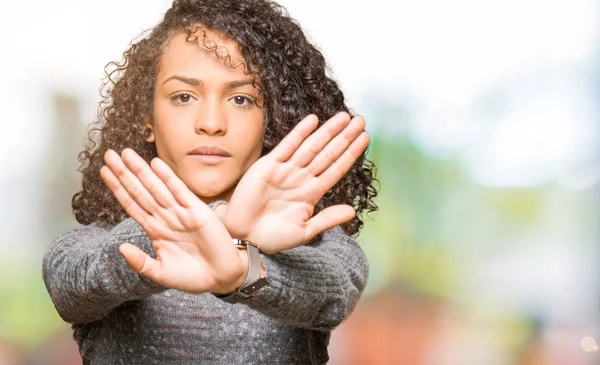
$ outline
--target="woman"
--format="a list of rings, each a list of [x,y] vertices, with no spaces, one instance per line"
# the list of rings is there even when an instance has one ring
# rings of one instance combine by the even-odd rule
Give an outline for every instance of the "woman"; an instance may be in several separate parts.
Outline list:
[[[82,226],[58,237],[45,255],[43,269],[45,284],[62,319],[71,323],[85,364],[265,364],[324,364],[328,361],[327,346],[331,331],[351,313],[366,284],[368,265],[363,252],[353,239],[363,225],[359,214],[376,210],[373,165],[364,158],[369,139],[362,116],[351,118],[338,85],[325,74],[325,63],[321,54],[307,41],[299,26],[275,3],[264,0],[175,0],[162,22],[124,54],[125,61],[109,73],[98,125],[82,155],[83,189],[73,197],[73,212]]]

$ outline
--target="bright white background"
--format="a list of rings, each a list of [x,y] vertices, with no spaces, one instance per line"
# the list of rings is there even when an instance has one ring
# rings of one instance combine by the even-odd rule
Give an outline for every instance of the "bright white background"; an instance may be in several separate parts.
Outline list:
[[[421,112],[410,130],[427,148],[444,153],[450,150],[462,154],[477,178],[486,184],[507,185],[537,184],[559,177],[576,185],[598,180],[598,173],[575,181],[565,175],[582,165],[587,165],[600,133],[592,110],[596,107],[588,89],[594,87],[589,76],[591,56],[597,51],[599,6],[594,0],[527,0],[393,1],[389,0],[351,1],[283,0],[285,5],[327,57],[350,102],[359,112],[365,95],[401,99]],[[89,119],[94,118],[96,92],[104,65],[111,60],[118,60],[131,40],[158,21],[170,2],[139,0],[117,1],[38,0],[25,2],[3,2],[0,6],[0,31],[3,51],[0,60],[0,107],[2,111],[0,143],[0,168],[13,174],[27,174],[36,160],[35,146],[41,146],[48,118],[41,102],[48,89],[65,88],[68,92],[82,94],[92,105],[84,110]],[[509,112],[490,123],[481,123],[471,105],[492,90],[502,96],[502,90],[515,89],[511,100],[498,100]]]

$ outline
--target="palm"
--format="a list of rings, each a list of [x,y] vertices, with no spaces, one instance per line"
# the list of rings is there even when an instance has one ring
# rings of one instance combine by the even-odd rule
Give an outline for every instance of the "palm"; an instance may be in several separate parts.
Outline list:
[[[145,258],[145,262],[140,271],[155,272],[155,281],[167,287],[171,287],[190,292],[219,291],[214,289],[220,287],[220,278],[218,274],[222,274],[222,269],[229,267],[236,258],[238,251],[230,244],[222,244],[223,241],[230,242],[230,237],[223,228],[220,232],[214,232],[217,225],[222,226],[216,217],[202,222],[199,217],[215,215],[210,209],[200,213],[194,213],[195,208],[180,213],[189,224],[184,226],[175,220],[158,222],[154,225],[148,222],[145,223],[145,229],[152,242],[156,254],[155,267],[151,266],[149,258]],[[213,240],[218,240],[215,245]]]
[[[348,114],[338,114],[312,135],[307,137],[315,127],[314,122],[308,118],[302,122],[269,154],[258,160],[246,173],[237,186],[228,206],[224,219],[225,224],[232,236],[248,239],[260,245],[261,251],[271,253],[292,248],[307,242],[320,232],[351,219],[355,213],[353,208],[347,205],[329,207],[313,217],[314,207],[322,197],[350,168],[355,160],[362,154],[368,143],[368,135],[364,131],[364,122],[361,117],[350,121]]]
[[[192,291],[193,285],[197,285],[197,283],[190,283],[189,280],[180,280],[187,278],[196,278],[196,281],[200,280],[205,281],[210,274],[207,271],[200,254],[194,245],[187,241],[178,241],[158,239],[153,239],[153,246],[155,250],[158,266],[162,269],[159,280],[163,286],[174,287],[176,286],[185,291]],[[201,284],[198,286],[209,286],[206,284]]]
[[[113,151],[107,152],[105,158],[107,165],[101,169],[102,178],[129,215],[140,224],[152,241],[156,259],[152,258],[134,245],[124,244],[120,247],[120,251],[132,269],[167,287],[190,292],[227,292],[235,288],[243,273],[239,251],[231,244],[231,237],[223,224],[209,207],[194,195],[166,164],[157,159],[152,164],[152,168],[132,150],[124,150],[122,158]]]
[[[302,242],[306,239],[307,222],[313,214],[314,207],[321,195],[308,187],[311,177],[304,170],[295,168],[289,164],[280,163],[271,160],[267,157],[263,157],[252,166],[238,184],[227,210],[226,222],[231,221],[230,233],[234,236],[245,237],[254,242],[258,242],[264,251],[278,242],[277,238],[284,235],[289,238],[287,243]],[[286,244],[281,250],[289,248]]]

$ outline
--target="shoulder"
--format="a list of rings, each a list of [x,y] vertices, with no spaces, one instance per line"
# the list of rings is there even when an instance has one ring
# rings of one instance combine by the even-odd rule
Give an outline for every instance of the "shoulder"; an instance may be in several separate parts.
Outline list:
[[[100,221],[96,221],[87,225],[81,225],[77,227],[71,228],[58,236],[53,241],[52,246],[62,243],[75,242],[86,240],[100,239],[108,237],[113,237],[117,239],[135,237],[145,235],[145,232],[132,218],[128,218],[115,225]]]
[[[325,231],[319,236],[316,237],[311,243],[311,245],[316,246],[327,244],[345,244],[359,246],[356,240],[345,232],[342,227],[338,225],[331,228]]]

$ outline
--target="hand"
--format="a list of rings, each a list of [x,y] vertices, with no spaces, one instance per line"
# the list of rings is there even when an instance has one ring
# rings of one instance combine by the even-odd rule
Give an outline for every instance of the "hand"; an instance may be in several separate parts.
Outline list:
[[[334,116],[315,132],[311,134],[318,124],[317,116],[310,115],[301,121],[271,152],[254,163],[237,185],[223,216],[225,225],[233,237],[247,239],[259,245],[262,252],[270,254],[295,247],[307,243],[319,233],[350,220],[355,216],[355,209],[349,205],[337,205],[326,208],[313,217],[314,208],[325,193],[343,177],[368,146],[370,136],[364,131],[365,121],[361,116],[351,119],[349,115],[344,112]]]
[[[242,284],[247,270],[247,257],[245,252],[239,250],[232,244],[231,237],[223,224],[210,208],[190,191],[187,187],[161,159],[155,157],[150,166],[131,149],[125,149],[120,157],[114,150],[107,151],[105,155],[106,166],[102,167],[100,173],[106,184],[126,211],[146,232],[151,240],[157,258],[155,260],[137,247],[128,243],[121,244],[119,250],[131,269],[166,287],[194,293],[204,292],[225,293],[232,292]]]

